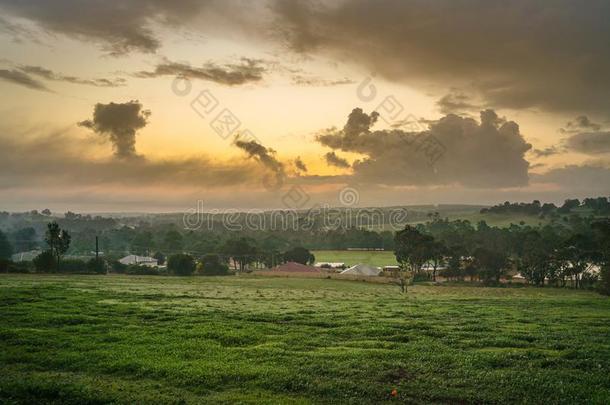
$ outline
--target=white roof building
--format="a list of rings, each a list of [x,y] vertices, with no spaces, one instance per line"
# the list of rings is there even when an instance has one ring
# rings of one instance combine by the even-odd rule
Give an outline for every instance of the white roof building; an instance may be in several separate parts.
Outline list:
[[[133,255],[129,255],[119,260],[119,262],[125,265],[139,265],[153,267],[158,267],[158,260],[154,258],[142,256]]]

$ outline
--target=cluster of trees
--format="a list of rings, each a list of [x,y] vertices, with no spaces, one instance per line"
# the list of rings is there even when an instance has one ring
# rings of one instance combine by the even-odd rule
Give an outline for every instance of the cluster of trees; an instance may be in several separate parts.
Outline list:
[[[598,283],[607,293],[610,261],[610,222],[607,218],[589,223],[581,222],[570,228],[548,225],[541,227],[521,226],[513,225],[507,228],[489,227],[483,220],[475,227],[467,221],[450,221],[436,217],[431,221],[416,227],[409,226],[395,234],[395,253],[398,261],[403,267],[417,276],[422,274],[421,269],[426,262],[431,268],[432,278],[436,278],[437,268],[443,268],[442,275],[454,279],[475,278],[489,284],[499,282],[502,277],[519,272],[529,283],[540,286],[547,284],[558,286],[589,287]],[[601,270],[600,274],[592,270],[597,268]]]
[[[595,198],[585,198],[582,202],[577,199],[568,199],[559,207],[552,203],[547,203],[541,204],[539,200],[535,200],[531,203],[511,203],[507,201],[502,204],[497,205],[487,208],[483,208],[479,211],[484,214],[486,213],[497,214],[512,214],[535,215],[543,217],[549,215],[554,215],[567,214],[571,212],[575,209],[582,208],[589,211],[595,215],[606,215],[610,213],[610,200],[606,197],[597,197]]]

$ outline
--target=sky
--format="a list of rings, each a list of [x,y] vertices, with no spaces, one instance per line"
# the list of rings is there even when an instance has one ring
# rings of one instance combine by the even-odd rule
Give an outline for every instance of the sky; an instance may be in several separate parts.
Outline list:
[[[505,201],[549,201],[610,195],[610,3],[604,0],[485,1],[481,0],[350,0],[328,1],[282,0],[187,0],[173,3],[161,0],[104,1],[100,0],[0,0],[0,210],[17,211],[48,208],[57,212],[167,212],[203,209],[306,209],[318,205],[359,207],[425,204],[493,204]]]

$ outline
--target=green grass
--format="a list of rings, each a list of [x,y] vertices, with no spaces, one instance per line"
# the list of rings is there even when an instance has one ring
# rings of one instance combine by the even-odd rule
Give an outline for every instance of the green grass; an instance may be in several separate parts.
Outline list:
[[[393,402],[426,403],[608,403],[610,396],[610,299],[587,292],[551,289],[415,285],[405,298],[395,286],[321,279],[252,278],[248,277],[192,278],[105,276],[43,276],[5,275],[0,277],[0,403],[376,403]],[[396,387],[399,397],[391,400],[389,393]]]
[[[312,252],[315,256],[317,262],[344,262],[348,266],[350,266],[362,263],[382,267],[388,265],[397,265],[396,259],[393,251],[356,251],[334,250],[321,250]]]

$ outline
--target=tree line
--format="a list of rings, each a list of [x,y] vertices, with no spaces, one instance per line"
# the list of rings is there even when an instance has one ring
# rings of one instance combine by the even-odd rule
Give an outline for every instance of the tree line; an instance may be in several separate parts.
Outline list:
[[[430,278],[434,280],[438,274],[454,280],[479,280],[486,284],[496,284],[503,278],[513,274],[521,274],[528,283],[538,286],[548,285],[562,287],[570,286],[577,288],[598,287],[606,293],[610,293],[610,220],[578,221],[570,228],[551,225],[539,227],[512,225],[506,228],[489,227],[483,220],[474,227],[470,222],[461,220],[451,221],[436,216],[432,220],[414,227],[409,225],[395,235],[395,252],[398,262],[416,278]],[[423,272],[422,267],[426,263],[432,272]]]

